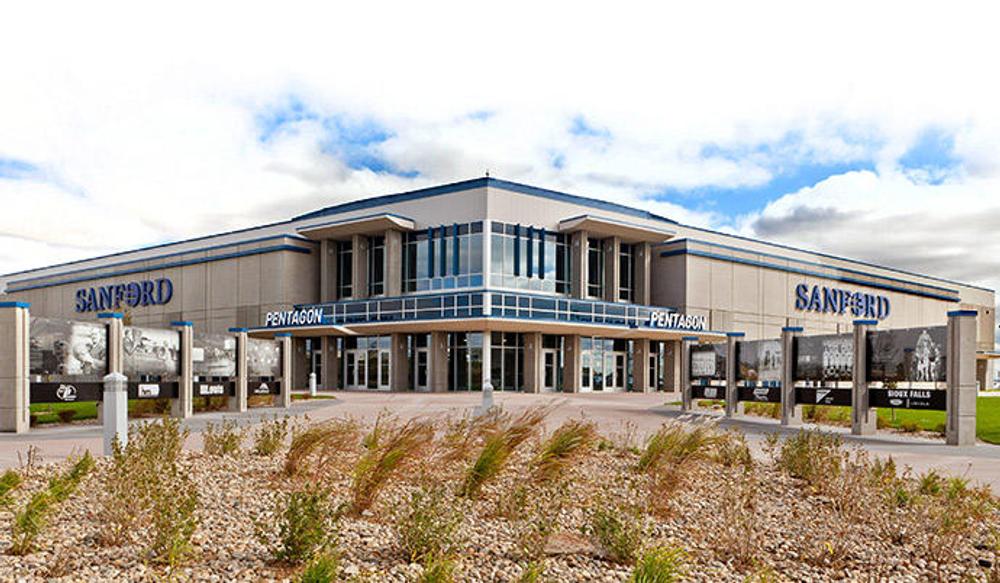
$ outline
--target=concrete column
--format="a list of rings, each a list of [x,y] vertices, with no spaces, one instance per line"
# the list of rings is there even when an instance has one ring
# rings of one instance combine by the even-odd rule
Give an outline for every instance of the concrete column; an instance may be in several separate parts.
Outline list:
[[[322,303],[327,302],[331,302],[336,300],[337,261],[337,245],[335,241],[324,239],[320,241],[319,267],[320,279],[319,301]]]
[[[114,450],[113,445],[116,440],[123,449],[128,442],[128,411],[127,378],[122,373],[112,372],[103,377],[104,388],[103,395],[103,400],[99,408],[104,411],[102,416],[104,456],[111,455]]]
[[[368,237],[363,235],[354,235],[352,241],[352,256],[353,270],[352,291],[354,299],[363,299],[368,297]]]
[[[192,358],[193,336],[193,323],[185,321],[171,322],[171,326],[180,334],[180,365],[178,398],[171,400],[171,416],[183,419],[193,416],[193,363]]]
[[[691,411],[693,404],[691,386],[690,361],[691,344],[698,342],[697,336],[686,336],[682,338],[681,349],[679,356],[681,372],[680,377],[681,385],[682,411]]]
[[[681,380],[682,369],[681,364],[682,342],[677,340],[667,340],[663,345],[665,353],[664,358],[664,390],[668,392],[681,392],[683,384]]]
[[[633,368],[633,390],[636,392],[650,392],[652,384],[649,377],[650,343],[649,339],[635,339],[633,342],[633,356],[632,360]]]
[[[541,392],[543,384],[543,365],[541,356],[542,354],[542,334],[538,332],[524,334],[524,355],[523,359],[524,369],[524,393],[537,393]]]
[[[732,417],[738,413],[738,376],[737,343],[740,338],[744,337],[744,332],[727,332],[726,368],[725,417]]]
[[[787,426],[797,426],[802,424],[802,415],[801,406],[795,404],[795,391],[794,372],[795,368],[794,347],[794,339],[804,330],[800,327],[794,326],[787,326],[782,329],[781,343],[782,348],[781,394],[781,424]]]
[[[564,380],[563,392],[572,393],[579,393],[582,385],[581,378],[581,337],[578,335],[566,335],[564,338],[564,371],[563,382]]]
[[[430,390],[433,392],[446,392],[448,389],[449,367],[448,352],[448,336],[447,332],[435,331],[431,333],[429,358],[430,362],[430,375],[431,385]]]
[[[634,269],[635,270],[634,293],[634,303],[642,305],[650,305],[651,301],[651,267],[652,247],[650,243],[646,242],[642,242],[635,245]]]
[[[869,407],[867,359],[867,332],[877,324],[877,320],[854,320],[853,342],[854,358],[853,364],[852,387],[852,435],[872,435],[876,433],[877,427],[876,410]]]
[[[386,296],[396,296],[401,295],[402,291],[403,239],[403,233],[397,230],[390,229],[385,232],[385,246],[384,287]]]
[[[947,445],[970,446],[976,444],[976,417],[977,395],[976,362],[976,318],[977,312],[973,310],[948,311],[948,339],[946,365],[947,369],[947,407],[946,440]]]
[[[585,298],[587,294],[587,282],[588,274],[587,269],[588,239],[588,235],[586,231],[578,231],[571,234],[571,295],[575,298]]]
[[[395,392],[412,391],[413,387],[409,386],[409,372],[411,364],[408,356],[407,335],[399,333],[395,333],[391,335],[391,347],[390,352],[391,362],[390,367],[391,371],[390,390]]]
[[[0,431],[19,433],[28,432],[30,423],[29,412],[30,405],[29,360],[30,343],[29,339],[30,327],[29,302],[0,302]]]
[[[107,361],[108,372],[117,372],[121,373],[124,371],[123,358],[123,339],[124,333],[123,314],[115,312],[109,312],[107,313],[99,313],[97,318],[107,320],[108,330]]]
[[[321,370],[322,377],[319,381],[321,389],[327,391],[339,388],[339,382],[341,366],[337,351],[337,337],[329,336],[325,336],[320,338],[322,367]]]
[[[476,414],[482,414],[488,411],[492,408],[494,403],[493,394],[493,385],[491,381],[492,342],[490,330],[487,330],[482,332],[482,369],[481,373],[482,399]]]
[[[276,333],[275,340],[279,342],[280,348],[281,366],[280,393],[274,396],[273,404],[277,407],[287,408],[291,406],[291,395],[293,379],[292,376],[292,337],[290,333]]]
[[[617,237],[610,237],[605,239],[603,252],[604,256],[604,295],[603,299],[610,302],[614,302],[618,301],[620,284],[619,280],[620,248],[620,239]]]
[[[235,395],[227,395],[227,410],[234,412],[246,412],[248,407],[248,368],[247,353],[248,337],[246,328],[230,328],[229,332],[235,333],[237,344],[236,371],[237,369],[236,388]]]

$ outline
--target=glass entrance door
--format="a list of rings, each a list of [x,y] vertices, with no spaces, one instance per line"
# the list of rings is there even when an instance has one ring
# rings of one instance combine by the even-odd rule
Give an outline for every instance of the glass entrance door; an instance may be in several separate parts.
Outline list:
[[[545,391],[556,391],[557,387],[558,361],[558,352],[554,349],[545,349],[542,351],[543,363],[543,378],[542,389]]]
[[[378,350],[353,349],[346,351],[345,364],[345,388],[353,389],[390,390],[390,376],[391,366],[389,350],[382,349]]]
[[[429,349],[425,348],[417,348],[414,354],[414,387],[416,391],[425,392],[429,391]]]
[[[362,349],[354,349],[345,352],[345,370],[344,383],[346,388],[351,389],[361,389],[366,388],[367,382],[367,370],[366,351]]]

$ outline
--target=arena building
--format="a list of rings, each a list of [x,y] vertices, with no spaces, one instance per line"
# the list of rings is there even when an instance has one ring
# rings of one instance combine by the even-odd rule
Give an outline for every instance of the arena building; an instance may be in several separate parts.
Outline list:
[[[688,226],[650,212],[584,197],[486,177],[409,192],[375,197],[324,208],[274,224],[9,274],[0,278],[4,300],[30,302],[32,315],[78,319],[96,318],[99,312],[123,311],[133,324],[166,327],[174,321],[193,321],[195,328],[214,333],[242,326],[261,338],[288,331],[294,336],[293,386],[303,388],[311,371],[317,374],[320,388],[416,391],[479,390],[488,379],[496,390],[577,392],[678,389],[681,338],[720,339],[728,332],[744,332],[749,339],[778,337],[784,326],[802,326],[806,334],[848,332],[855,318],[873,319],[886,329],[946,324],[948,310],[976,310],[979,350],[985,356],[994,352],[995,298],[992,290],[896,269]],[[981,359],[977,370],[982,387],[992,376],[989,360]]]

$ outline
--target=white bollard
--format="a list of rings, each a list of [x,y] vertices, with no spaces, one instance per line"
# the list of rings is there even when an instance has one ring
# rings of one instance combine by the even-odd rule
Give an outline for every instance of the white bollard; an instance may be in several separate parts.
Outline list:
[[[317,380],[315,372],[311,372],[309,376],[309,393],[310,397],[315,398],[317,395]]]
[[[104,389],[102,407],[103,419],[104,455],[111,455],[113,451],[113,444],[116,438],[123,448],[128,442],[128,412],[127,377],[121,373],[113,372],[103,377]]]
[[[491,382],[488,381],[484,383],[482,390],[482,400],[480,405],[476,412],[476,417],[485,414],[494,406],[493,391],[493,386]]]

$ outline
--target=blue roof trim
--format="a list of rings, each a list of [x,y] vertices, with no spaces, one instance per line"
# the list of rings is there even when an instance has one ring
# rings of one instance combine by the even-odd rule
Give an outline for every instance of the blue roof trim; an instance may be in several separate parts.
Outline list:
[[[249,328],[241,327],[232,327],[227,330],[230,332],[236,333],[243,332],[247,332]]]
[[[691,238],[682,238],[661,243],[656,246],[667,246],[682,243],[691,243],[762,256],[841,271],[846,273],[850,273],[913,285],[939,290],[957,295],[960,291],[933,285],[914,282],[893,277],[858,270],[845,267],[837,266],[781,255],[732,246]],[[854,261],[849,259],[837,258],[843,261]]]
[[[841,257],[821,252],[755,239],[748,237],[717,231],[710,229],[688,225],[680,225],[686,228],[736,239],[767,245],[778,248],[801,252],[837,260],[854,262],[858,264],[912,276],[921,277],[941,282],[973,288],[991,292],[995,292],[995,290],[985,287],[918,273],[859,260]]]
[[[97,314],[98,319],[123,319],[123,314],[119,312],[102,312]]]
[[[853,321],[853,325],[871,325],[873,326],[878,324],[878,320],[866,319],[857,319]]]
[[[803,327],[799,326],[786,326],[782,328],[783,333],[784,332],[803,332]]]
[[[960,302],[959,298],[904,288],[892,285],[866,281],[850,277],[832,275],[810,270],[796,268],[770,263],[690,249],[681,249],[677,250],[661,252],[660,257],[667,257],[681,255],[690,255],[742,264],[757,267],[761,267],[791,273],[821,278],[902,293],[953,302]]]
[[[316,241],[294,234],[281,234],[242,241],[227,243],[184,251],[180,251],[152,257],[135,259],[104,265],[90,267],[48,275],[29,278],[12,281],[12,285],[21,284],[29,282],[66,276],[84,272],[123,266],[139,262],[155,261],[178,256],[211,251],[242,245],[248,245],[278,239],[291,239],[317,245]],[[151,267],[146,270],[156,269]]]
[[[267,247],[209,257],[181,261],[148,267],[141,267],[100,274],[86,276],[73,279],[21,287],[14,289],[8,288],[7,293],[12,293],[31,290],[109,278],[119,276],[174,268],[242,257],[281,251],[289,251],[310,254],[312,250],[293,245],[277,245]]]
[[[170,321],[170,326],[175,327],[193,327],[193,322],[187,321],[172,321],[171,323]]]
[[[947,312],[947,317],[973,317],[978,316],[978,312],[975,310],[956,310]]]
[[[12,301],[5,301],[0,303],[0,308],[30,308],[30,302]]]
[[[727,332],[726,335],[728,337],[744,337],[746,333],[742,332]]]
[[[488,177],[481,177],[474,179],[400,193],[379,196],[332,206],[294,217],[294,221],[302,220],[366,209],[384,205],[414,200],[480,188],[489,187],[601,209],[651,220],[656,220],[678,225],[674,220],[639,209],[600,200]]]

